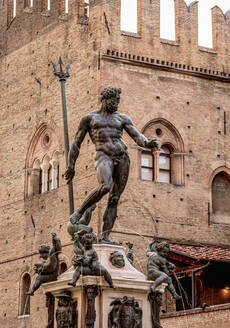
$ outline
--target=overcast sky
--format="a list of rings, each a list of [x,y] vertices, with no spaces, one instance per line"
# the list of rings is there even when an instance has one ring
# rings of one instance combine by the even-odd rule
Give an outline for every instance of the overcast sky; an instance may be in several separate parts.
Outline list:
[[[199,45],[212,48],[212,40],[211,17],[211,8],[217,5],[226,13],[230,8],[230,0],[199,0]],[[164,38],[174,40],[175,38],[175,29],[173,28],[174,24],[174,18],[172,14],[174,7],[174,0],[161,0],[161,37]],[[132,32],[136,32],[136,10],[137,12],[136,4],[136,0],[122,0],[122,4],[123,12],[129,13],[121,16],[121,30],[128,30]],[[185,0],[188,6],[193,0]],[[151,0],[144,0],[149,1]]]

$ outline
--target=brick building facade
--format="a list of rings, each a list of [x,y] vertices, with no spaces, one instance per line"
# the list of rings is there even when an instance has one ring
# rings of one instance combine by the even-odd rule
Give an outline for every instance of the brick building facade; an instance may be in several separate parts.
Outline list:
[[[144,255],[146,246],[153,235],[176,243],[197,244],[228,248],[230,239],[230,211],[228,202],[230,190],[229,137],[230,55],[229,42],[230,26],[229,15],[224,15],[218,7],[212,9],[214,48],[209,49],[198,46],[198,6],[196,1],[189,8],[183,0],[175,0],[176,24],[176,41],[160,39],[160,0],[146,1],[138,0],[138,24],[137,33],[120,31],[120,0],[90,0],[89,5],[81,0],[68,0],[68,9],[64,0],[32,1],[17,0],[16,14],[14,18],[14,0],[0,1],[0,61],[1,89],[0,112],[1,121],[0,140],[0,192],[1,206],[0,235],[1,258],[0,262],[1,292],[0,327],[41,327],[46,321],[45,297],[40,289],[28,304],[24,304],[23,288],[34,279],[33,264],[37,261],[39,244],[51,241],[50,233],[54,231],[60,236],[63,244],[62,263],[69,268],[71,264],[72,247],[66,228],[69,213],[68,204],[68,190],[63,177],[65,170],[64,141],[60,88],[58,81],[53,74],[51,60],[56,61],[61,54],[64,63],[71,63],[71,75],[67,83],[67,98],[70,140],[72,140],[81,116],[98,107],[100,91],[105,85],[112,85],[122,88],[120,111],[130,116],[137,128],[149,137],[157,137],[161,150],[147,153],[139,147],[125,134],[124,139],[128,146],[131,160],[130,176],[127,187],[120,201],[118,216],[112,238],[117,241],[134,243],[135,263],[138,270],[145,271]],[[93,160],[94,147],[86,135],[76,167],[74,186],[75,207],[79,206],[86,193],[97,184]],[[100,233],[105,200],[101,200],[93,214],[94,231]],[[184,327],[184,318],[174,316],[163,319],[169,328],[177,323],[178,327]],[[230,313],[226,305],[204,315],[217,319],[221,310],[229,320]],[[201,313],[193,313],[193,327],[198,327]],[[228,327],[222,319],[219,327]]]

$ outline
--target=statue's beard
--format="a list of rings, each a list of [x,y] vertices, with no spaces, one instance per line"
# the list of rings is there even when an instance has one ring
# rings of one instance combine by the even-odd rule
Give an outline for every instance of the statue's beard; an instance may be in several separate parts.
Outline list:
[[[106,109],[108,113],[109,112],[112,113],[117,111],[118,109],[118,103],[110,103],[106,105]]]

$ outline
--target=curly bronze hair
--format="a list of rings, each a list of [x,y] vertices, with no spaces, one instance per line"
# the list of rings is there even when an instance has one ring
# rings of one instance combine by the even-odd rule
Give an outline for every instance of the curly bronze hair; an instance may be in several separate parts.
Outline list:
[[[82,240],[81,240],[83,244],[87,241],[85,240],[91,240],[92,242],[92,243],[96,241],[97,239],[96,235],[93,233],[87,233],[83,235]]]
[[[165,248],[167,248],[170,252],[170,247],[169,243],[165,242],[163,242],[159,243],[156,247],[157,251],[160,251],[164,249]]]
[[[50,246],[46,244],[42,244],[42,246],[41,244],[38,250],[39,250],[39,253],[49,253],[50,249]]]
[[[108,86],[104,88],[101,93],[101,102],[104,99],[108,99],[112,97],[118,95],[116,94],[121,94],[122,91],[121,88],[111,87],[113,86]]]

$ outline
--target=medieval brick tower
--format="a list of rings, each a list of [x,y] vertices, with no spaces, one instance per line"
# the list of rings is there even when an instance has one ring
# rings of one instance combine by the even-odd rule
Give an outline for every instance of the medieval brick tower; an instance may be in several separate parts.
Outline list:
[[[191,296],[186,282],[181,282],[187,292],[192,298],[193,312],[187,307],[190,318],[179,312],[170,315],[164,314],[162,322],[165,328],[174,327],[186,327],[186,318],[190,327],[229,327],[230,309],[230,296],[227,279],[222,272],[229,272],[230,212],[230,103],[230,14],[225,15],[217,6],[212,9],[213,33],[213,49],[198,46],[198,2],[194,2],[188,7],[183,0],[175,0],[175,32],[177,38],[173,41],[160,38],[160,0],[137,0],[137,28],[134,33],[120,30],[121,5],[119,0],[54,0],[0,0],[0,83],[1,87],[0,106],[1,127],[0,132],[0,193],[1,205],[0,238],[1,255],[0,260],[1,303],[0,326],[5,328],[28,327],[36,328],[45,327],[46,319],[45,297],[40,289],[30,301],[23,295],[34,278],[33,265],[37,260],[39,244],[50,243],[50,234],[53,230],[60,236],[63,246],[61,261],[62,272],[71,266],[72,243],[66,231],[69,213],[68,202],[68,191],[64,177],[65,168],[64,139],[60,87],[53,74],[51,61],[57,61],[59,56],[72,67],[66,87],[70,140],[73,139],[80,117],[99,106],[101,89],[108,84],[122,88],[120,111],[129,115],[138,129],[149,138],[158,138],[160,149],[148,151],[139,147],[125,134],[124,139],[127,143],[131,160],[130,176],[127,187],[120,200],[118,216],[112,237],[116,241],[125,242],[129,241],[134,244],[135,264],[138,269],[145,271],[145,248],[153,236],[170,241],[172,245],[172,258],[178,266],[185,261],[190,269],[181,270],[181,279],[193,279]],[[94,148],[88,136],[85,137],[77,163],[74,184],[75,208],[79,205],[89,190],[97,184],[93,160]],[[98,204],[93,216],[94,231],[100,234],[105,203],[105,199]],[[210,275],[207,270],[198,276],[194,269],[211,263]],[[205,302],[212,306],[205,312],[198,307]],[[221,285],[214,277],[218,271],[224,281]],[[166,309],[177,309],[175,304],[169,306],[166,299]]]

